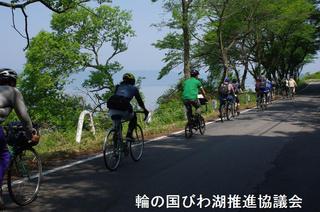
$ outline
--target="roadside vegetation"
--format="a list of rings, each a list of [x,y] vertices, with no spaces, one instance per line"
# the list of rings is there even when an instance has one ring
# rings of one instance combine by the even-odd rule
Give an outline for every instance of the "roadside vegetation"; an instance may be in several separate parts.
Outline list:
[[[320,72],[317,72],[310,74],[311,73],[307,73],[298,79],[298,90],[302,89],[307,86],[308,83],[312,82],[316,82],[320,81]]]

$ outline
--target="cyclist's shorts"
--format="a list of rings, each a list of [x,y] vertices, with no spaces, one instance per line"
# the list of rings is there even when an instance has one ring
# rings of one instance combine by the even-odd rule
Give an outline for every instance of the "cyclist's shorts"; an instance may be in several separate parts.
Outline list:
[[[112,119],[116,119],[121,118],[121,120],[125,120],[127,121],[131,120],[134,116],[134,113],[129,111],[124,111],[120,110],[110,109],[109,111],[109,115],[111,118]]]
[[[183,100],[184,105],[186,106],[190,105],[196,107],[194,108],[199,108],[201,106],[199,100],[198,99],[196,100]]]

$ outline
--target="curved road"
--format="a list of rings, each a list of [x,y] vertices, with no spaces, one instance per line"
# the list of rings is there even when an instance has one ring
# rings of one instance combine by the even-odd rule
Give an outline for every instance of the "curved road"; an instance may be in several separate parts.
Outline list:
[[[162,140],[147,143],[142,160],[136,164],[129,158],[123,160],[117,172],[107,171],[101,158],[60,171],[45,176],[39,198],[31,205],[21,208],[13,204],[5,192],[5,197],[9,211],[23,210],[23,211],[143,211],[147,209],[138,209],[135,205],[137,195],[145,195],[150,198],[161,195],[165,200],[167,195],[180,195],[180,209],[169,209],[173,211],[187,211],[182,204],[182,197],[195,194],[195,198],[204,197],[210,198],[211,205],[202,209],[194,204],[188,211],[200,211],[204,210],[219,211],[304,211],[309,212],[320,211],[319,197],[320,196],[320,85],[315,83],[309,85],[294,101],[282,100],[278,101],[269,107],[267,111],[261,112],[253,110],[243,114],[236,120],[222,123],[218,122],[208,125],[205,136],[197,135],[187,141],[182,134],[170,136]],[[228,205],[228,195],[238,195],[241,199],[241,207],[245,206],[245,200],[248,195],[255,197],[256,209],[231,209],[237,205]],[[276,201],[278,195],[286,195],[287,208],[294,200],[288,201],[295,195],[302,199],[301,209],[277,209],[278,205],[273,205]],[[212,209],[213,195],[226,196],[226,209]],[[271,196],[271,208],[263,210],[259,208],[258,194]],[[152,208],[147,211],[166,211],[166,204],[161,208]],[[184,205],[191,203],[189,197]]]

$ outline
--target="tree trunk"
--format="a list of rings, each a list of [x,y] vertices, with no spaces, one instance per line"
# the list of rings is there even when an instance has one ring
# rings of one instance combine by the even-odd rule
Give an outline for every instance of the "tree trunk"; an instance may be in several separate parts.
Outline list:
[[[183,31],[184,47],[184,76],[185,78],[189,78],[190,76],[190,38],[189,19],[188,14],[189,4],[190,4],[189,0],[181,0],[182,4],[182,17],[183,21],[182,26]]]
[[[248,66],[248,62],[246,62],[244,66],[244,72],[242,76],[241,83],[240,81],[240,86],[242,90],[245,90],[245,82],[246,80],[249,67]]]

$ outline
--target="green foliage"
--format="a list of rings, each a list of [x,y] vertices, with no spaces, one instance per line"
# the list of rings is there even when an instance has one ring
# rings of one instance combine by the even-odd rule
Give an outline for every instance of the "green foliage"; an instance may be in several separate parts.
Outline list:
[[[24,71],[19,81],[19,87],[23,94],[30,113],[33,120],[47,126],[62,129],[75,128],[80,111],[89,107],[84,104],[82,98],[64,94],[64,87],[68,82],[68,78],[71,73],[76,73],[91,68],[91,74],[89,79],[85,81],[84,85],[88,88],[92,89],[112,91],[114,86],[112,75],[123,68],[117,61],[114,61],[114,57],[127,49],[125,39],[134,35],[129,23],[131,16],[128,12],[122,11],[118,8],[114,8],[104,5],[94,9],[84,7],[80,7],[62,14],[54,14],[52,20],[51,25],[54,32],[40,32],[32,41],[30,47],[27,52],[27,63]],[[101,49],[105,45],[109,45],[112,50],[111,56],[105,57],[103,63],[100,62],[99,54]],[[108,96],[109,92],[104,92],[100,93],[105,100]]]
[[[162,40],[158,40],[154,45],[158,49],[167,51],[164,58],[161,60],[166,64],[160,71],[158,79],[160,79],[171,71],[180,66],[178,65],[184,64],[184,71],[185,77],[189,76],[189,72],[190,66],[194,66],[193,59],[194,57],[193,46],[195,38],[190,35],[197,35],[197,30],[198,22],[204,14],[200,9],[200,5],[203,0],[189,0],[185,1],[177,0],[164,0],[163,8],[170,14],[171,14],[171,18],[165,22],[163,22],[158,26],[162,27],[166,27],[170,29],[170,31]],[[151,0],[154,2],[157,0]]]
[[[304,77],[302,78],[305,80],[320,80],[320,72],[316,72],[311,74],[310,73],[306,73]]]
[[[75,43],[80,46],[80,50],[79,54],[86,54],[86,60],[82,67],[84,69],[91,68],[89,79],[86,80],[83,85],[87,88],[96,91],[100,91],[99,96],[103,99],[105,99],[109,96],[108,92],[112,91],[114,87],[112,75],[121,70],[122,66],[113,58],[117,55],[127,50],[127,46],[126,39],[134,36],[134,32],[129,23],[131,19],[131,14],[128,12],[120,10],[117,6],[113,8],[105,5],[103,5],[95,9],[84,7],[80,7],[75,10],[62,14],[54,14],[51,23],[51,25],[57,36],[68,37],[70,43]],[[100,54],[102,47],[109,47],[110,54],[101,58],[101,54]],[[101,95],[101,91],[105,92]]]

